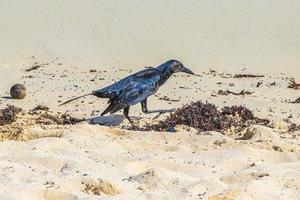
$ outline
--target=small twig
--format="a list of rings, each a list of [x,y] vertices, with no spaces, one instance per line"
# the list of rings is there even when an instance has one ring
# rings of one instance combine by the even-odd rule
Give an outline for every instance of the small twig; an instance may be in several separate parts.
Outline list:
[[[39,68],[44,67],[42,65],[37,63],[36,61],[31,67],[25,70],[27,72],[28,72],[39,69]]]
[[[66,164],[64,164],[60,170],[61,174],[65,169],[69,168],[69,166],[67,162]]]
[[[248,74],[236,74],[232,77],[235,78],[259,78],[264,77],[264,75],[260,75]]]

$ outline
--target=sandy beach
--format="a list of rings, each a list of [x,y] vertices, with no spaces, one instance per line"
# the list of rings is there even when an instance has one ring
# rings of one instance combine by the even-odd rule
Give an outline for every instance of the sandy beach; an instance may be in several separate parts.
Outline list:
[[[7,200],[85,200],[94,199],[151,200],[168,199],[249,200],[300,199],[300,103],[296,101],[300,96],[300,88],[291,88],[291,81],[300,84],[300,3],[296,1],[256,1],[246,2],[230,0],[222,2],[216,1],[130,1],[45,1],[1,1],[0,14],[0,78],[0,110],[12,105],[22,109],[14,121],[0,125],[0,199]],[[225,106],[243,106],[252,111],[255,117],[270,120],[267,125],[252,124],[235,131],[202,131],[183,125],[178,125],[175,132],[131,130],[129,122],[122,116],[122,112],[100,117],[101,112],[107,107],[107,100],[89,96],[60,107],[57,105],[69,99],[109,85],[128,75],[150,66],[155,67],[171,58],[179,59],[194,72],[195,76],[179,73],[174,75],[148,101],[150,109],[179,109],[184,105],[198,101],[214,104],[220,109]],[[154,120],[156,114],[142,114],[140,103],[131,108],[130,113],[135,123],[141,128],[168,118],[169,114],[164,114]],[[28,94],[24,100],[10,99],[10,87],[16,83],[25,84]],[[65,114],[85,121],[71,125],[58,122],[54,116]],[[47,107],[40,110],[32,111],[38,104]],[[239,75],[252,75],[255,77],[243,77]]]

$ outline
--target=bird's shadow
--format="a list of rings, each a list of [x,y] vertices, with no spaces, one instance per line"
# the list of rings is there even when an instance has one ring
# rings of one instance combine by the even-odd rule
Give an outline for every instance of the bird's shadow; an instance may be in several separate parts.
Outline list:
[[[115,126],[119,125],[124,121],[125,117],[123,115],[117,114],[112,114],[114,115],[102,116],[96,116],[89,119],[89,124],[95,124],[107,126]]]

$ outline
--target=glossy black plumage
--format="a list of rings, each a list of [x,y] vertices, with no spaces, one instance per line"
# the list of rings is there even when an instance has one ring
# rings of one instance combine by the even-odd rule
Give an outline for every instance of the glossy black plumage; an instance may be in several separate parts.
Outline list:
[[[120,110],[124,109],[124,114],[127,119],[132,123],[128,115],[129,107],[138,103],[142,102],[142,110],[146,113],[150,113],[147,108],[147,98],[152,95],[156,93],[160,86],[164,84],[173,73],[180,72],[185,72],[193,75],[193,72],[183,66],[179,61],[174,60],[170,60],[155,68],[148,68],[126,77],[111,85],[106,87],[99,90],[94,91],[89,94],[74,98],[60,105],[68,103],[72,101],[81,97],[89,95],[93,95],[102,98],[109,98],[109,105],[101,115],[101,116],[110,113],[114,113]],[[162,112],[161,110],[157,112]]]

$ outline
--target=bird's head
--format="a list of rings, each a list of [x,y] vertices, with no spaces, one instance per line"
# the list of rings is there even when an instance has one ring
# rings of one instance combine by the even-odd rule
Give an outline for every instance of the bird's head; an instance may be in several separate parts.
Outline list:
[[[182,72],[187,73],[193,75],[195,75],[192,71],[184,66],[180,61],[174,60],[170,60],[166,62],[167,65],[173,73]]]

